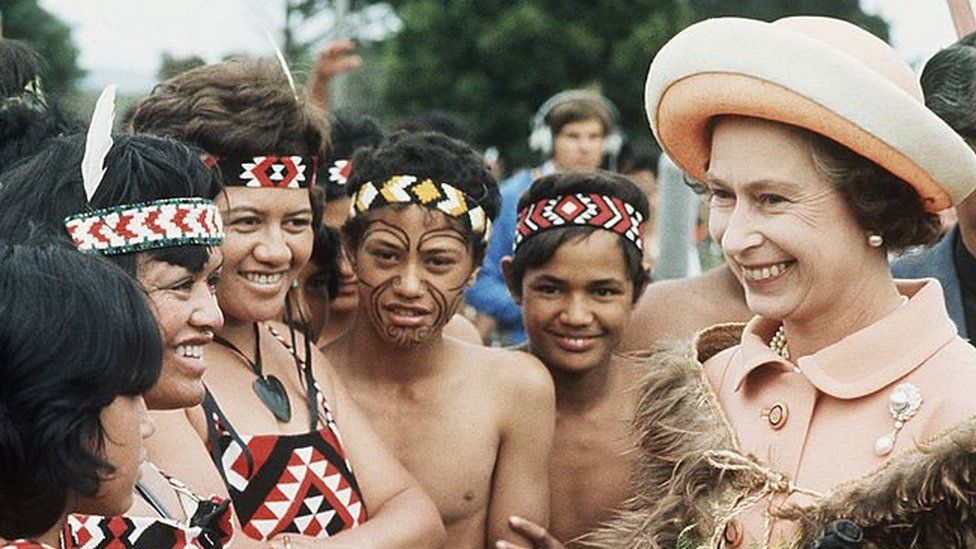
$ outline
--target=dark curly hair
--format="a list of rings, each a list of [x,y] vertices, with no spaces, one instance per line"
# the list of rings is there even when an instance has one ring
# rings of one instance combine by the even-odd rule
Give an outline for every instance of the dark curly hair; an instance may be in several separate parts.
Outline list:
[[[329,119],[331,134],[331,153],[325,162],[320,162],[317,179],[320,187],[325,190],[326,200],[330,200],[346,195],[346,187],[334,183],[330,180],[328,171],[337,160],[347,160],[353,157],[354,153],[361,148],[374,146],[380,143],[384,137],[384,133],[378,121],[372,117],[344,110],[340,110],[330,114]]]
[[[520,198],[517,206],[518,212],[541,199],[579,193],[593,193],[617,198],[632,205],[646,222],[650,222],[648,201],[646,196],[635,184],[625,177],[601,170],[559,173],[537,179]],[[604,230],[597,227],[570,225],[569,226],[546,230],[528,238],[521,243],[512,258],[507,273],[516,296],[521,296],[522,283],[527,270],[540,267],[546,264],[563,244],[585,238],[597,230]],[[643,255],[639,249],[623,237],[619,237],[618,242],[624,258],[628,274],[634,289],[632,300],[636,303],[650,279],[650,274],[643,262]]]
[[[316,155],[322,160],[328,156],[328,127],[324,112],[299,92],[297,100],[279,64],[272,60],[236,59],[189,70],[159,84],[138,106],[132,120],[133,130],[175,138],[216,155],[261,155],[270,153]]]
[[[380,183],[396,175],[411,175],[452,185],[477,201],[490,219],[494,220],[498,214],[500,206],[500,196],[497,182],[481,157],[470,147],[464,143],[436,132],[401,132],[392,134],[376,147],[361,150],[354,156],[352,173],[347,184],[348,194],[352,195],[367,182]],[[343,226],[343,233],[353,246],[357,247],[371,217],[368,212],[349,219]],[[480,264],[485,252],[485,245],[479,236],[464,228],[468,237],[476,265]]]
[[[46,229],[50,234],[67,240],[63,220],[66,216],[83,211],[168,198],[187,197],[215,198],[222,188],[216,173],[200,160],[199,153],[172,139],[142,134],[117,136],[105,160],[106,171],[101,183],[90,204],[86,201],[80,168],[85,146],[85,135],[78,135],[54,139],[43,151],[0,174],[0,235],[9,241],[17,241],[33,230],[32,225]],[[210,258],[210,248],[202,245],[185,245],[109,256],[111,260],[135,278],[139,254],[184,267],[193,272],[199,272]]]
[[[137,396],[152,388],[161,372],[162,346],[155,319],[144,294],[124,272],[100,258],[79,253],[63,242],[28,245],[0,244],[0,319],[0,386],[0,538],[13,539],[36,536],[50,530],[64,514],[70,493],[93,497],[98,491],[101,480],[115,469],[100,456],[104,434],[100,425],[100,412],[120,395]]]
[[[827,138],[804,130],[816,169],[825,176],[840,193],[860,226],[868,233],[880,235],[887,250],[899,252],[913,246],[930,245],[939,239],[940,232],[940,221],[938,215],[926,211],[924,202],[918,192],[909,184],[868,159]]]

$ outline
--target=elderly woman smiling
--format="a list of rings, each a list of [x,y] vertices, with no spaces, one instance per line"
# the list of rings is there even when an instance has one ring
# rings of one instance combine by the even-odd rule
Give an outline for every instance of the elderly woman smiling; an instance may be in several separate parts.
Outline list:
[[[697,334],[692,352],[661,352],[652,356],[658,367],[646,378],[636,420],[642,438],[639,494],[608,528],[589,538],[595,545],[616,547],[821,546],[828,540],[874,547],[962,547],[974,543],[972,462],[976,444],[976,404],[970,392],[976,381],[976,351],[956,335],[936,280],[894,281],[888,270],[887,251],[932,242],[937,236],[936,212],[966,197],[976,181],[976,160],[967,146],[924,106],[913,74],[882,41],[849,24],[832,19],[803,17],[769,23],[733,18],[704,21],[681,32],[657,54],[647,82],[647,109],[655,134],[668,154],[708,192],[711,232],[742,285],[754,317],[747,325],[721,325]]]

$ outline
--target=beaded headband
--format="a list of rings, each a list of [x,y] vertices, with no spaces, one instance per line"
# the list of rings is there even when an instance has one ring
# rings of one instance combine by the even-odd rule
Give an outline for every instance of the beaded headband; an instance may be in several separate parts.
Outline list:
[[[231,156],[204,155],[202,159],[208,167],[219,166],[224,177],[223,185],[228,186],[240,186],[254,188],[276,188],[289,189],[308,188],[314,186],[316,181],[317,156],[304,157],[296,155]]]
[[[354,217],[369,210],[393,204],[416,204],[437,210],[449,216],[460,220],[474,232],[482,235],[482,242],[488,242],[491,230],[491,221],[477,201],[452,185],[435,182],[428,178],[423,179],[410,175],[396,175],[379,185],[369,182],[361,186],[352,197],[350,217]]]
[[[643,252],[643,237],[645,230],[644,217],[630,204],[618,198],[591,193],[587,194],[579,193],[541,199],[520,210],[517,223],[513,249],[513,254],[522,242],[534,235],[550,229],[572,226],[590,226],[611,231],[622,236]]]
[[[79,251],[110,255],[142,251],[159,248],[195,244],[219,247],[224,237],[220,215],[213,201],[200,198],[170,198],[137,204],[117,206],[68,216],[64,220],[67,231]]]

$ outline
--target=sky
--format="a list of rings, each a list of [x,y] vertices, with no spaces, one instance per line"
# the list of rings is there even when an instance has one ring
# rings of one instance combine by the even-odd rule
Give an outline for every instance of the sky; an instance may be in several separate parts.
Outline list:
[[[155,82],[155,76],[163,51],[178,56],[196,54],[208,61],[217,61],[229,53],[272,54],[264,29],[279,28],[283,19],[280,0],[41,0],[41,5],[73,27],[73,36],[81,51],[80,64],[90,72],[83,87],[98,89],[111,82],[118,83],[121,90],[134,93],[147,91]],[[907,62],[918,68],[938,49],[954,41],[954,31],[945,0],[860,0],[865,11],[882,15],[890,24],[892,45]],[[332,23],[327,14],[312,23],[310,32],[320,32]]]

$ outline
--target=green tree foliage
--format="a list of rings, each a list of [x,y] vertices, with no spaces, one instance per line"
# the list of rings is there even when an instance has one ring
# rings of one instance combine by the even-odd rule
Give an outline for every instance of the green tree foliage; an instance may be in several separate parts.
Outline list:
[[[871,32],[884,40],[888,41],[888,24],[881,17],[863,12],[859,0],[689,0],[695,21],[713,17],[730,16],[745,17],[769,21],[792,15],[816,15],[829,16],[849,21]]]
[[[652,55],[676,32],[691,21],[686,0],[497,0],[490,2],[466,0],[399,0],[392,2],[403,23],[402,30],[387,42],[385,55],[386,75],[381,94],[388,116],[403,118],[434,108],[456,112],[476,144],[499,146],[513,166],[531,162],[526,143],[531,119],[539,105],[554,93],[569,88],[588,87],[600,90],[618,105],[625,129],[636,135],[649,134],[642,104],[643,84]]]
[[[323,44],[339,37],[358,38],[364,27],[376,23],[369,19],[369,8],[379,3],[375,0],[285,0],[283,4],[284,16],[282,53],[292,67],[311,67],[314,57]],[[337,29],[335,20],[318,34],[310,34],[302,29],[312,20],[330,15],[334,18],[339,9],[345,9],[344,29]]]
[[[888,25],[879,17],[862,12],[858,0],[640,0],[629,2],[614,0],[499,0],[488,2],[469,0],[392,0],[403,25],[401,31],[386,43],[384,55],[385,75],[380,95],[387,117],[404,118],[433,108],[456,112],[477,144],[500,146],[513,166],[531,162],[526,143],[531,116],[546,98],[563,89],[590,86],[603,92],[619,106],[625,131],[639,143],[651,140],[642,103],[644,77],[653,55],[672,35],[692,22],[711,17],[731,15],[769,20],[796,14],[826,15],[846,19],[887,40]]]
[[[191,55],[183,57],[175,56],[167,52],[163,52],[159,69],[157,72],[157,79],[161,82],[179,74],[206,64],[205,60],[201,57],[197,55]]]
[[[70,27],[40,6],[38,0],[0,0],[0,12],[2,16],[3,34],[4,38],[18,39],[27,43],[38,53],[39,68],[44,88],[52,93],[61,94],[72,90],[86,72],[77,65],[79,50],[72,39]]]

